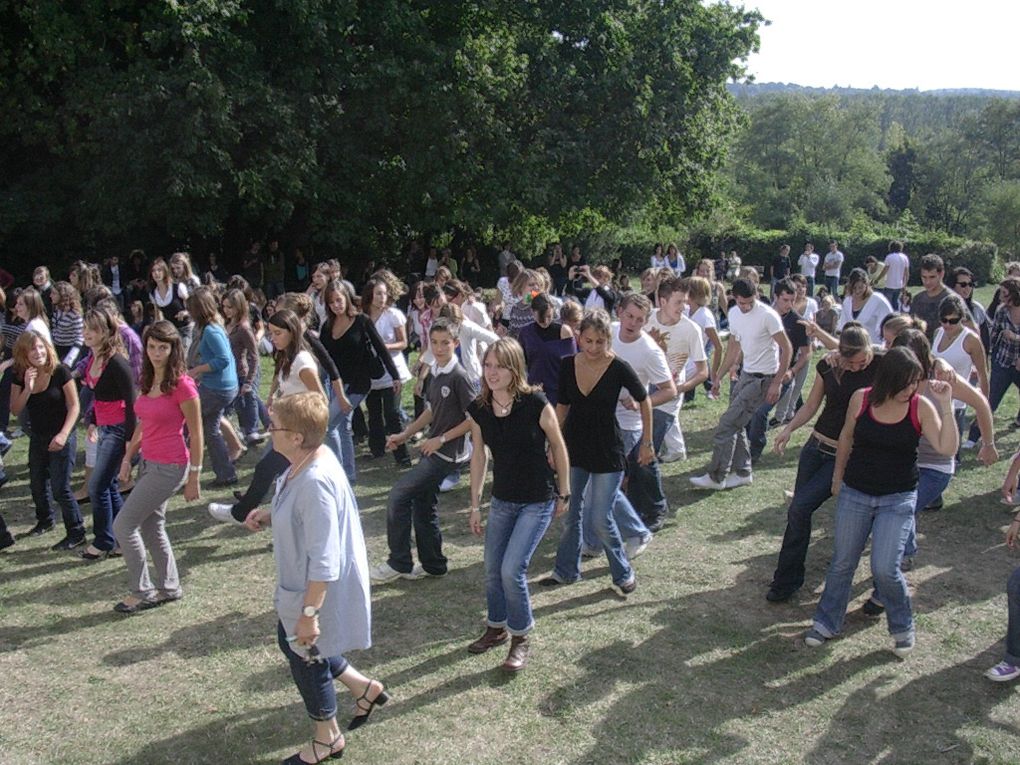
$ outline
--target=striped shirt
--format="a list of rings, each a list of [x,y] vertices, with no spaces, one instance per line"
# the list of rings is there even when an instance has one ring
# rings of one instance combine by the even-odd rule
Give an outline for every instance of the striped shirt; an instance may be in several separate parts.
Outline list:
[[[54,346],[64,352],[61,362],[70,367],[74,367],[84,343],[83,336],[83,319],[80,313],[69,311],[54,311],[51,328],[51,335]]]
[[[1002,304],[997,309],[991,331],[991,354],[995,363],[1002,367],[1012,367],[1020,356],[1020,326],[1012,322],[1008,305]],[[1013,339],[1008,340],[1002,335],[1008,329],[1013,335]]]

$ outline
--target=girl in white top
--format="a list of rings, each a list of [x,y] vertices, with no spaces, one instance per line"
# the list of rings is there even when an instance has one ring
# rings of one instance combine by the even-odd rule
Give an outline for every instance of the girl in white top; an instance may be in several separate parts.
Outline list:
[[[678,276],[682,276],[686,269],[686,263],[684,257],[675,244],[671,243],[667,247],[665,267],[669,268]]]
[[[25,322],[25,331],[33,331],[44,337],[47,342],[52,344],[50,329],[45,306],[40,293],[35,289],[30,287],[22,291],[16,300],[15,307],[15,314]]]
[[[857,321],[867,329],[874,345],[883,346],[883,337],[881,327],[882,321],[893,309],[886,298],[873,290],[866,273],[863,269],[855,268],[849,274],[846,287],[846,292],[836,332],[840,331],[848,321]]]
[[[316,361],[304,342],[302,325],[296,314],[289,310],[281,310],[272,315],[267,322],[271,342],[274,348],[275,372],[267,402],[271,408],[273,400],[297,393],[309,391],[320,393],[325,398]]]
[[[973,372],[977,373],[979,389],[988,398],[988,379],[984,349],[979,336],[971,330],[963,326],[962,319],[968,315],[966,307],[961,298],[950,294],[939,305],[940,327],[935,332],[932,345],[933,354],[938,358],[944,359],[962,379],[969,381]],[[965,409],[965,403],[957,399],[953,399],[954,412],[959,416],[959,411]]]
[[[702,277],[691,277],[688,281],[688,303],[690,311],[690,318],[703,329],[706,339],[706,354],[710,359],[710,379],[715,377],[723,355],[719,352],[722,347],[714,312],[710,308],[711,294],[713,287],[709,280]],[[693,375],[694,369],[692,361],[686,373]]]
[[[663,245],[659,243],[655,245],[653,254],[650,261],[650,268],[655,269],[660,269],[668,267],[668,263],[663,251]]]

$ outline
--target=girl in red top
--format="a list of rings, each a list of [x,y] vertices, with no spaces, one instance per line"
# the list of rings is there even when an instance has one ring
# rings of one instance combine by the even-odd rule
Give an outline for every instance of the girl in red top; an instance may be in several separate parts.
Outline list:
[[[172,323],[162,320],[150,326],[144,334],[145,355],[140,385],[141,393],[136,403],[138,422],[121,464],[121,478],[130,474],[132,458],[140,449],[142,461],[135,487],[115,520],[114,531],[120,543],[130,580],[131,594],[113,608],[128,614],[182,598],[182,592],[173,552],[164,526],[167,501],[184,485],[185,500],[193,502],[199,499],[199,476],[204,445],[198,392],[195,382],[185,374],[185,357],[181,337]],[[146,559],[146,550],[153,558],[155,582],[150,579]],[[190,437],[190,452],[182,431],[186,423]]]

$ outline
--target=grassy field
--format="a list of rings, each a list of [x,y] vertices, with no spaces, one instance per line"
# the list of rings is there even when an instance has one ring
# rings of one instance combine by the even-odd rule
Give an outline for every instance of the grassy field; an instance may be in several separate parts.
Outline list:
[[[664,467],[672,519],[636,564],[638,590],[625,601],[611,592],[605,560],[587,562],[581,584],[535,592],[536,625],[531,666],[515,678],[501,673],[502,649],[477,657],[464,650],[483,627],[482,544],[467,530],[467,484],[442,498],[442,522],[452,572],[445,578],[384,586],[374,590],[374,648],[349,656],[356,666],[385,682],[395,699],[348,739],[347,761],[370,763],[571,763],[1015,763],[1020,761],[1020,695],[1015,684],[993,685],[980,674],[1000,658],[1006,619],[1004,581],[1018,561],[1002,544],[1010,514],[997,500],[998,487],[1020,434],[1008,429],[1019,403],[1011,391],[997,417],[1003,462],[983,469],[970,451],[947,493],[945,510],[920,517],[920,552],[910,579],[918,628],[918,648],[905,662],[894,658],[884,622],[857,614],[869,588],[866,564],[858,572],[845,637],[813,650],[798,639],[810,622],[831,550],[832,502],[820,509],[808,560],[807,585],[791,602],[777,606],[764,601],[785,523],[784,488],[792,487],[802,430],[783,459],[767,451],[750,487],[712,495],[690,491],[687,478],[704,470],[711,433],[724,405],[701,397],[682,415],[692,459]],[[205,490],[201,503],[174,502],[169,526],[186,592],[183,602],[128,618],[110,607],[128,592],[122,561],[89,563],[47,550],[58,535],[21,540],[0,558],[0,762],[93,764],[273,763],[307,740],[311,730],[275,640],[274,571],[267,537],[212,523],[204,509],[216,493]],[[362,458],[357,492],[372,563],[385,557],[385,499],[396,472],[393,461]],[[6,460],[14,479],[0,492],[0,507],[15,532],[25,532],[33,521],[22,438]],[[549,572],[560,531],[555,522],[531,567],[534,579]],[[353,707],[345,694],[340,713],[345,722]],[[255,462],[251,455],[243,461],[242,482]]]

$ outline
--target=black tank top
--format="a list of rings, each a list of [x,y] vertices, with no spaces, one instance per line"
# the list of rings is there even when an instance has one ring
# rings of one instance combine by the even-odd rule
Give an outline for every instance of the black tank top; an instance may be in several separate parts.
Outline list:
[[[869,398],[871,387],[865,388],[864,400],[855,425],[853,446],[843,479],[847,486],[873,496],[878,496],[915,490],[918,482],[917,449],[921,430],[917,412],[919,399],[917,393],[911,397],[906,415],[898,422],[889,424],[879,422],[873,418]]]

